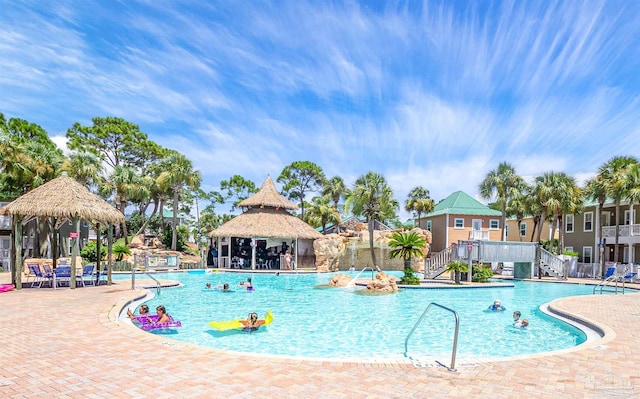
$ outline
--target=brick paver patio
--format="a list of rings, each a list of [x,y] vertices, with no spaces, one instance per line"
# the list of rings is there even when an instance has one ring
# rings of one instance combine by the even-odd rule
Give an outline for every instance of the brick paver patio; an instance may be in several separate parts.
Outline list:
[[[132,291],[127,283],[117,285],[69,289],[27,289],[0,294],[0,398],[54,397],[59,398],[199,398],[440,398],[444,397],[467,398],[623,398],[640,397],[640,356],[637,351],[640,326],[639,296],[635,294],[563,298],[552,302],[554,308],[588,320],[602,327],[607,334],[603,340],[553,354],[522,357],[514,360],[461,365],[453,373],[441,367],[415,367],[411,364],[328,362],[239,354],[177,342],[165,337],[148,334],[125,323],[115,323],[116,313],[131,299],[144,293],[140,290]],[[7,276],[5,272],[0,279],[6,282]]]

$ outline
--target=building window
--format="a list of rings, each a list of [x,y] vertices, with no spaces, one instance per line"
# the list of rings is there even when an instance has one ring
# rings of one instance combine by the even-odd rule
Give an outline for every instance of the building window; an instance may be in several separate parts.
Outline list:
[[[432,222],[431,220],[427,220],[426,223],[426,230],[431,231],[432,231]]]
[[[602,215],[602,220],[601,225],[604,226],[611,226],[610,221],[611,217],[611,213],[609,212],[603,212]]]
[[[520,228],[520,235],[521,237],[525,237],[526,235],[526,223],[521,223]]]
[[[583,247],[583,263],[592,263],[592,247]]]
[[[574,231],[574,215],[572,214],[568,214],[570,215],[566,215],[565,220],[565,232],[569,233],[573,233]]]
[[[593,212],[586,212],[584,215],[584,232],[591,232],[593,229]]]
[[[489,228],[492,230],[498,230],[499,228],[499,220],[493,219],[492,218],[489,222]]]
[[[626,225],[633,224],[634,215],[632,214],[635,212],[630,212],[629,210],[625,210],[624,213],[624,224]]]
[[[464,219],[462,218],[455,218],[454,221],[454,228],[459,229],[465,228],[464,227]]]

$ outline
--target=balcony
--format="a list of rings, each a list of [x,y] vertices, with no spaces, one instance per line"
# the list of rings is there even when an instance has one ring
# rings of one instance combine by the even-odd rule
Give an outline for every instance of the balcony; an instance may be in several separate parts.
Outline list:
[[[618,238],[619,244],[631,244],[640,243],[640,224],[634,224],[630,225],[619,225],[619,234]],[[615,242],[616,226],[603,226],[602,228],[603,236],[607,241],[608,244],[611,244]]]
[[[469,232],[469,240],[475,241],[480,240],[482,240],[486,241],[490,240],[490,232],[487,230],[473,230]]]

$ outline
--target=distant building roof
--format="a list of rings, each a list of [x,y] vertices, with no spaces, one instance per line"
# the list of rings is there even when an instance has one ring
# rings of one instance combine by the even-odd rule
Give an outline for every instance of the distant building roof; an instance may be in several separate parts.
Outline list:
[[[163,218],[172,218],[173,216],[173,210],[171,209],[163,209]],[[178,212],[176,216],[177,216],[178,219],[182,219],[186,218],[186,215],[184,213]]]
[[[429,217],[447,214],[472,215],[485,216],[501,216],[501,212],[490,208],[462,191],[458,191],[453,193],[438,203],[432,212],[421,218]]]

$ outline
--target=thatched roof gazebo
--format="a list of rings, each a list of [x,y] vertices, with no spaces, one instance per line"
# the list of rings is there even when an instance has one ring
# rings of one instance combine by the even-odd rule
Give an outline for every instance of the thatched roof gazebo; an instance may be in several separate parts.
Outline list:
[[[124,215],[106,201],[91,192],[85,187],[69,176],[64,174],[32,190],[6,205],[0,209],[0,215],[13,216],[13,231],[15,254],[15,265],[12,269],[12,281],[19,290],[21,286],[22,258],[22,226],[34,218],[52,218],[54,227],[53,254],[55,262],[56,231],[61,224],[67,221],[72,221],[74,231],[78,232],[78,220],[84,220],[108,224],[120,224],[125,222]],[[78,238],[71,237],[73,245],[71,270],[75,270],[76,258],[78,254]],[[75,288],[75,279],[71,278],[70,282],[71,288]],[[110,281],[110,268],[108,279]]]
[[[256,241],[261,240],[274,244],[280,239],[294,239],[296,244],[295,263],[297,265],[298,247],[298,240],[312,240],[323,237],[320,233],[297,217],[288,212],[298,209],[297,205],[288,200],[278,193],[271,178],[267,177],[258,192],[252,196],[240,202],[239,206],[249,210],[237,216],[210,233],[209,237],[228,239],[227,244],[231,244],[231,237],[250,238],[252,250],[251,259],[251,268],[256,269]],[[218,254],[222,253],[221,243],[218,239]],[[227,257],[231,258],[230,247]]]

